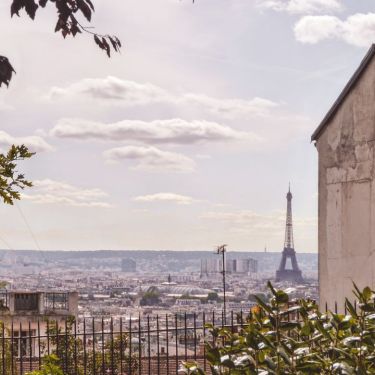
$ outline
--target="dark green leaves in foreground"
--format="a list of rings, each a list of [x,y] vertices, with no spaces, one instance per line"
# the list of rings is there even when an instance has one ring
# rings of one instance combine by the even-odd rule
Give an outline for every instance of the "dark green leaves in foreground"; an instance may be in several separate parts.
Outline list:
[[[30,158],[34,154],[29,151],[27,147],[23,145],[19,146],[13,145],[7,153],[8,154],[0,154],[0,196],[6,204],[13,204],[14,200],[20,199],[20,191],[26,187],[30,187],[33,185],[27,180],[26,180],[24,175],[18,173],[16,169],[18,161]]]
[[[110,57],[112,51],[119,52],[121,48],[121,41],[115,36],[106,34],[102,35],[94,31],[92,27],[87,26],[85,23],[91,23],[92,15],[95,10],[92,0],[11,0],[10,12],[11,16],[21,16],[24,11],[33,21],[36,16],[39,9],[45,7],[49,4],[55,8],[57,17],[54,31],[60,33],[65,39],[68,35],[74,37],[78,34],[87,33],[93,36],[95,44],[101,49]],[[12,74],[15,72],[7,57],[0,56],[0,88],[2,84],[8,86],[12,78]]]
[[[3,56],[0,56],[0,87],[4,84],[8,87],[13,74],[15,71],[7,58]]]
[[[13,0],[11,6],[11,16],[15,15],[20,16],[20,11],[24,10],[30,18],[34,20],[38,9],[46,7],[48,3],[54,4],[57,14],[57,20],[55,28],[55,32],[60,32],[64,38],[69,35],[74,37],[78,34],[85,32],[92,34],[97,45],[106,52],[109,57],[112,49],[117,52],[121,47],[121,42],[117,37],[108,35],[101,35],[92,31],[92,29],[82,24],[79,17],[83,17],[83,22],[91,22],[92,15],[95,10],[92,0]]]
[[[290,304],[287,293],[275,289],[270,283],[268,286],[272,296],[268,304],[258,298],[258,307],[254,308],[248,317],[246,323],[237,333],[229,328],[217,328],[207,326],[213,336],[206,344],[207,359],[210,365],[212,374],[230,375],[315,374],[366,375],[375,373],[375,293],[368,287],[361,290],[354,284],[354,294],[357,304],[346,300],[346,315],[333,313],[322,314],[314,302],[301,300]],[[198,367],[196,363],[184,363],[182,370],[186,374],[204,374],[203,370]]]

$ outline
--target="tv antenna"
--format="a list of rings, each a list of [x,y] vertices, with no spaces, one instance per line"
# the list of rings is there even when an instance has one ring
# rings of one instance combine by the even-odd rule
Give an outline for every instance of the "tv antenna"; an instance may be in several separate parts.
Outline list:
[[[216,252],[216,254],[220,255],[221,253],[222,257],[222,271],[221,271],[223,279],[223,314],[224,326],[226,323],[226,275],[225,260],[225,256],[227,245],[225,244],[217,247]]]

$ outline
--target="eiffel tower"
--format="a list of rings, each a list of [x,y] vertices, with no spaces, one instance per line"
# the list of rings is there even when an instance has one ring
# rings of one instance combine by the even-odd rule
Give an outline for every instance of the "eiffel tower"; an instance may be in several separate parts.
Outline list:
[[[292,195],[290,191],[290,185],[289,190],[286,197],[287,199],[287,209],[286,222],[285,237],[284,248],[282,253],[282,257],[279,268],[276,272],[276,281],[282,281],[303,282],[302,273],[298,266],[296,257],[296,253],[294,249],[293,231],[292,214]],[[286,263],[289,258],[291,262],[292,269],[286,269]]]

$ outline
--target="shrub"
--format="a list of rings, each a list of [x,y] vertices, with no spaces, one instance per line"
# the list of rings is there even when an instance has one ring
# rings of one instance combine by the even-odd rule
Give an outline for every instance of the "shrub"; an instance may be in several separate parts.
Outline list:
[[[375,374],[375,296],[374,291],[367,287],[361,291],[354,285],[354,294],[358,302],[358,310],[347,298],[346,303],[347,315],[332,313],[321,313],[313,301],[300,300],[291,306],[288,296],[284,291],[276,290],[269,282],[268,286],[272,294],[271,303],[266,303],[260,298],[256,298],[259,308],[254,310],[248,317],[246,323],[238,332],[233,332],[227,328],[215,328],[209,325],[213,340],[206,343],[206,351],[212,374],[230,375],[307,374],[333,374],[352,375]],[[195,363],[184,363],[181,370],[186,374],[205,374]]]
[[[40,369],[41,370],[36,370],[26,374],[29,375],[64,375],[63,371],[59,365],[59,359],[56,355],[52,354],[52,355],[45,356],[43,359],[43,363]]]

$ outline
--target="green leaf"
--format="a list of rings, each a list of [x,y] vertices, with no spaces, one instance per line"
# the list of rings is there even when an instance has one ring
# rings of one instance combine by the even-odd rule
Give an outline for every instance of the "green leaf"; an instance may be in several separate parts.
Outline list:
[[[365,287],[363,290],[362,294],[364,299],[365,299],[365,301],[371,300],[370,299],[372,296],[372,292],[370,288],[369,287]]]
[[[349,301],[347,297],[345,300],[345,304],[348,310],[353,317],[358,318],[357,312],[356,311],[354,307],[350,301]]]
[[[286,364],[291,365],[292,363],[292,362],[289,357],[286,353],[283,348],[279,347],[277,349],[277,353],[282,357]]]
[[[207,360],[213,365],[219,365],[221,362],[221,355],[219,349],[215,347],[216,348],[211,348],[206,351]]]
[[[276,370],[277,366],[276,362],[271,358],[268,356],[266,356],[264,360],[264,361],[271,370]]]
[[[321,363],[317,361],[307,361],[296,365],[296,369],[300,371],[304,374],[320,374],[323,368]]]
[[[281,322],[279,326],[281,330],[292,330],[300,327],[300,323],[298,322]]]
[[[277,290],[275,298],[276,298],[276,302],[280,304],[285,304],[289,302],[289,298],[288,294],[283,291],[279,290]]]
[[[261,300],[258,296],[254,296],[259,306],[269,313],[269,314],[273,314],[273,312],[271,306],[270,306]]]
[[[267,286],[270,290],[272,294],[276,297],[277,292],[274,288],[271,282],[269,280],[267,283]]]

